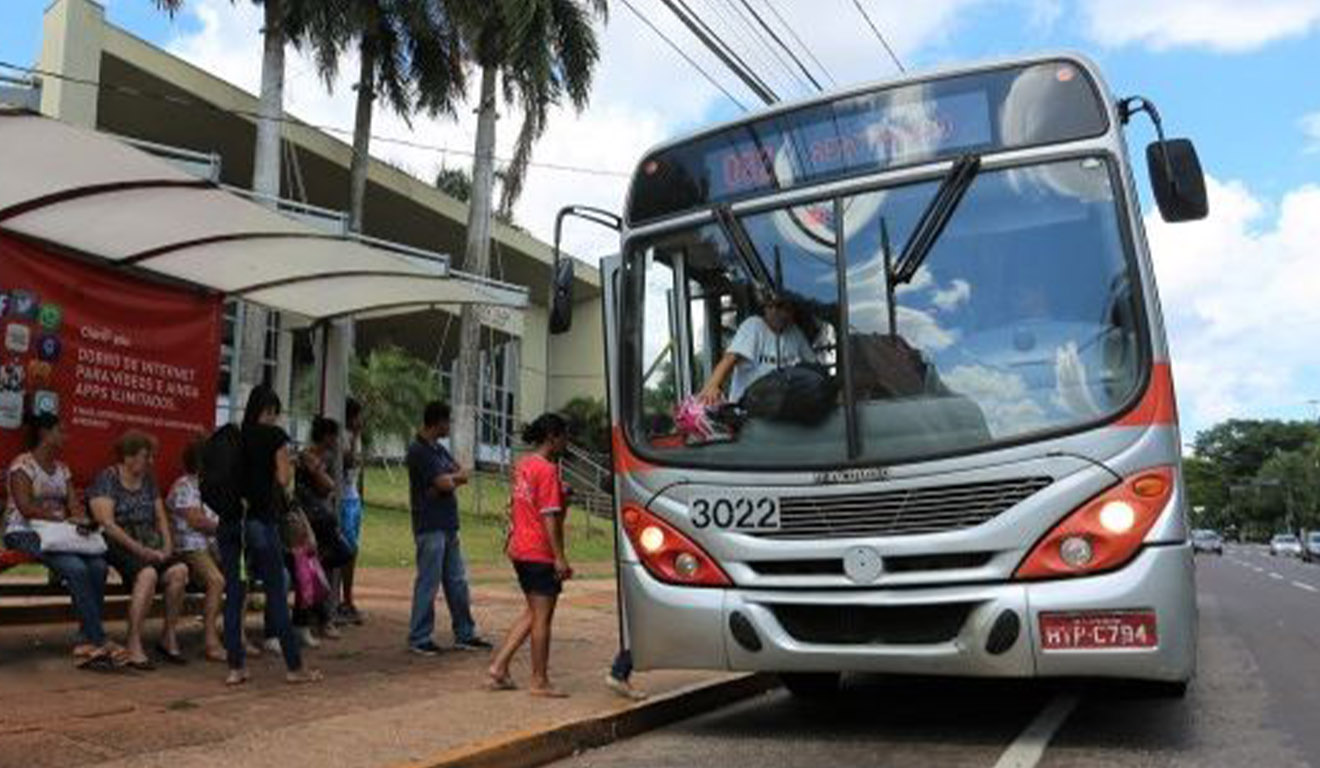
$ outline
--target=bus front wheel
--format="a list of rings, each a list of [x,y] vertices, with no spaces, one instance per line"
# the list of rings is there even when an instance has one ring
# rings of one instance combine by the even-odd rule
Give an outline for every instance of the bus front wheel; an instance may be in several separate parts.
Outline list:
[[[826,698],[834,695],[840,690],[841,674],[832,672],[812,673],[780,673],[780,679],[784,686],[795,698],[808,700]]]

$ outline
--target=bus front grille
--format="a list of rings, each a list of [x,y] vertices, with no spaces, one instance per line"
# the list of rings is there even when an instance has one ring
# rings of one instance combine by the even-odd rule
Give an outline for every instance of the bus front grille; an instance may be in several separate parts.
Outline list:
[[[929,534],[973,527],[987,522],[1051,484],[1052,477],[1030,477],[1004,480],[856,494],[820,496],[785,496],[781,498],[781,526],[778,530],[758,531],[756,535],[768,538],[802,539]]]
[[[827,645],[925,645],[949,642],[957,636],[976,602],[961,602],[940,604],[904,606],[819,605],[781,604],[769,606],[785,631],[798,642]]]

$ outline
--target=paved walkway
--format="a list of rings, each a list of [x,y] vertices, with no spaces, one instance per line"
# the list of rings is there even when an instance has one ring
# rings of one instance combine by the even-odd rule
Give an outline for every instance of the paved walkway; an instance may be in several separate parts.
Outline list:
[[[282,683],[282,663],[268,655],[250,663],[253,680],[238,690],[223,687],[224,665],[196,661],[181,669],[162,667],[156,672],[102,674],[73,670],[67,655],[69,626],[0,627],[0,768],[104,765],[185,767],[221,765],[266,766],[392,766],[420,760],[455,747],[629,706],[606,690],[601,681],[616,648],[612,580],[574,581],[566,591],[557,619],[551,673],[572,698],[560,701],[537,700],[523,692],[491,693],[482,689],[487,654],[453,651],[436,658],[417,657],[404,649],[412,573],[381,569],[360,574],[359,603],[369,614],[367,626],[345,628],[345,638],[308,653],[309,664],[324,671],[328,679],[318,686],[290,687]],[[497,570],[474,573],[475,613],[484,633],[496,642],[520,609],[522,599],[509,576]],[[668,672],[637,675],[637,682],[656,693],[672,690],[712,676]],[[191,627],[183,636],[186,651],[200,653],[200,630]],[[525,648],[513,671],[520,683],[527,680],[528,662]],[[259,634],[259,617],[249,617],[250,634]],[[111,624],[111,634],[123,635],[123,623]],[[450,633],[444,629],[437,640],[447,645]],[[448,622],[441,604],[439,621]]]

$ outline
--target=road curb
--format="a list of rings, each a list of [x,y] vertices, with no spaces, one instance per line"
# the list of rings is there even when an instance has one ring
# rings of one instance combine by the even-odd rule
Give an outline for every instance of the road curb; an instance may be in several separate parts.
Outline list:
[[[777,678],[771,675],[751,674],[711,683],[700,683],[606,714],[560,723],[543,729],[503,735],[486,741],[453,749],[423,760],[405,764],[396,768],[531,768],[570,756],[584,750],[597,748],[770,691],[779,685]]]

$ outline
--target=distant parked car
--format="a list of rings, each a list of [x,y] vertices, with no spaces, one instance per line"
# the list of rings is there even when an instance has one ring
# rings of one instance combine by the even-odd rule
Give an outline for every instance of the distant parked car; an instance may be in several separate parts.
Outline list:
[[[1302,547],[1301,556],[1308,562],[1320,562],[1320,531],[1312,531],[1307,534],[1304,540]]]
[[[1297,536],[1290,534],[1279,534],[1274,536],[1270,543],[1270,554],[1273,556],[1285,556],[1302,557],[1302,548],[1301,543]]]
[[[1216,531],[1207,529],[1193,531],[1192,536],[1192,544],[1194,553],[1212,553],[1218,555],[1223,555],[1223,541],[1220,535]]]

